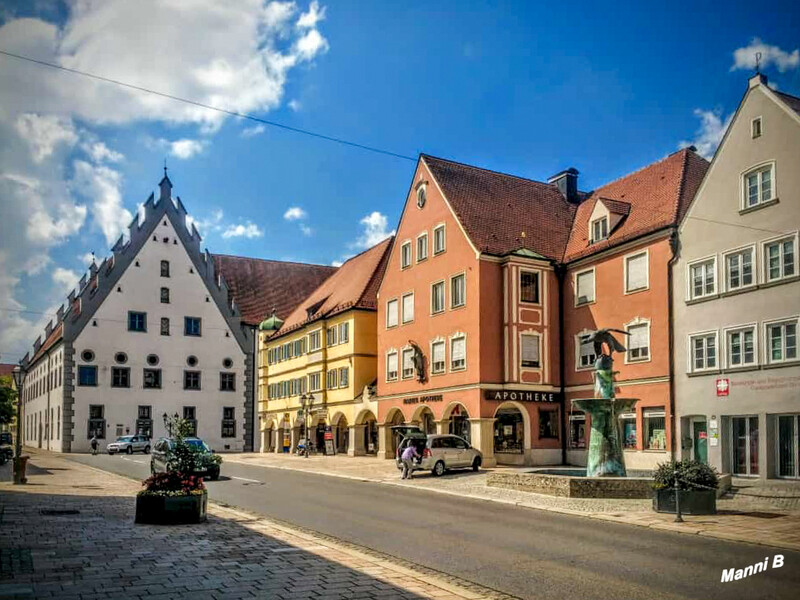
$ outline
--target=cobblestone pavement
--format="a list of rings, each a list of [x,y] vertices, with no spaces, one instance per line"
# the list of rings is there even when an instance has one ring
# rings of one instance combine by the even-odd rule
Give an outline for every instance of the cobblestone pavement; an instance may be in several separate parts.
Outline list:
[[[743,542],[800,550],[800,485],[790,482],[760,483],[736,479],[738,492],[717,500],[718,514],[709,516],[684,516],[685,523],[674,523],[674,515],[653,513],[651,500],[562,498],[527,492],[489,487],[486,482],[490,468],[474,474],[470,471],[456,472],[437,478],[427,473],[418,473],[411,481],[401,481],[393,461],[369,457],[322,456],[302,457],[270,453],[226,455],[225,461],[302,471],[383,483],[388,485],[411,486],[438,492],[623,523]],[[514,467],[496,467],[503,470]]]
[[[209,504],[209,522],[200,525],[158,526],[133,524],[135,493],[141,487],[135,481],[41,452],[32,456],[27,486],[13,486],[9,481],[0,482],[0,598],[117,599],[231,599],[250,598],[338,600],[435,598],[439,600],[482,599],[510,599],[506,595],[355,546],[231,508]]]

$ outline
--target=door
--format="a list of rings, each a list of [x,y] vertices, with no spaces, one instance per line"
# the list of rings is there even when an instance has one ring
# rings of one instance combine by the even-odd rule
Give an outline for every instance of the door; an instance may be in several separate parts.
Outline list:
[[[800,447],[798,435],[799,428],[798,415],[782,415],[778,417],[778,437],[777,441],[778,477],[798,478],[800,474]]]
[[[694,421],[693,426],[694,454],[694,459],[701,462],[706,463],[708,462],[707,446],[707,426],[705,421]]]
[[[732,470],[734,475],[745,476],[754,476],[759,474],[758,463],[758,444],[759,440],[758,417],[735,417],[731,418],[732,444]]]

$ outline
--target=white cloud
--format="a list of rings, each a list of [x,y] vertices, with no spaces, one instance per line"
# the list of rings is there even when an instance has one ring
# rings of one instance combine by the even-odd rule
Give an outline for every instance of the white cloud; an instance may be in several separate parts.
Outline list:
[[[218,232],[223,228],[222,223],[224,214],[222,209],[217,208],[213,210],[207,218],[201,219],[197,219],[187,214],[186,221],[187,229],[191,230],[193,222],[199,233],[203,236],[207,235],[213,232]]]
[[[733,71],[738,69],[755,70],[757,62],[755,54],[760,53],[760,68],[764,69],[773,65],[781,72],[794,69],[800,67],[800,48],[788,53],[777,46],[765,44],[760,38],[754,37],[748,46],[736,49],[733,53],[734,63],[729,70]]]
[[[52,273],[52,280],[62,291],[64,295],[65,295],[75,288],[80,278],[79,274],[74,271],[60,267],[57,267]]]
[[[316,27],[317,23],[324,19],[326,15],[326,7],[320,8],[319,3],[315,0],[310,3],[308,11],[302,14],[297,21],[297,27],[302,28],[312,28]]]
[[[289,207],[284,214],[284,219],[289,221],[300,220],[307,218],[307,212],[300,207]]]
[[[315,29],[311,29],[300,38],[297,41],[294,48],[294,52],[300,60],[311,61],[316,55],[325,53],[329,48],[327,40]]]
[[[710,160],[713,156],[727,129],[734,114],[729,115],[723,119],[720,109],[710,110],[695,109],[694,114],[701,120],[701,124],[696,133],[695,139],[691,141],[681,141],[678,148],[684,148],[692,145],[696,147],[697,153],[705,158]]]
[[[37,163],[41,163],[44,159],[52,155],[58,145],[63,143],[68,146],[74,145],[79,140],[71,119],[53,115],[40,115],[33,113],[25,113],[18,116],[15,124],[18,135],[29,144],[33,160]]]
[[[263,231],[259,229],[257,225],[249,221],[245,224],[231,225],[223,232],[222,237],[226,239],[236,237],[254,238],[263,236]]]
[[[300,229],[303,234],[304,235],[308,237],[312,236],[314,231],[310,226],[304,224],[300,224]]]
[[[297,100],[295,99],[291,99],[288,103],[289,108],[294,112],[298,112],[299,111],[301,107],[301,103]]]
[[[354,245],[356,248],[365,249],[373,246],[395,233],[395,230],[388,231],[388,220],[386,216],[377,211],[374,211],[360,220],[360,224],[364,227],[362,233],[359,237]]]
[[[109,162],[116,163],[120,162],[124,159],[124,155],[111,149],[103,142],[93,142],[84,145],[84,149],[94,163]]]
[[[191,139],[182,139],[170,142],[170,153],[177,158],[185,160],[190,158],[201,152],[206,147],[207,143],[206,141],[195,140]]]
[[[88,268],[93,261],[97,262],[95,255],[91,252],[86,252],[86,253],[79,255],[78,258],[84,268]]]
[[[27,224],[27,237],[31,242],[44,246],[58,244],[79,231],[85,221],[87,210],[85,206],[68,204],[64,203],[57,207],[58,216],[54,218],[47,210],[41,207],[32,212]]]
[[[75,160],[74,165],[75,175],[72,184],[76,192],[84,196],[92,202],[92,215],[95,224],[102,232],[109,246],[116,242],[119,236],[126,231],[128,225],[133,219],[131,212],[124,208],[122,198],[122,177],[120,173],[106,166],[96,166],[81,160]]]
[[[337,260],[335,260],[331,262],[331,266],[336,267],[340,267],[343,265],[343,261]]]
[[[253,137],[259,135],[265,131],[266,127],[262,124],[258,124],[258,125],[251,127],[246,128],[241,131],[241,137],[248,138]]]
[[[46,267],[52,263],[52,259],[46,254],[42,253],[38,253],[30,257],[23,265],[23,271],[29,276],[35,276],[44,271]]]

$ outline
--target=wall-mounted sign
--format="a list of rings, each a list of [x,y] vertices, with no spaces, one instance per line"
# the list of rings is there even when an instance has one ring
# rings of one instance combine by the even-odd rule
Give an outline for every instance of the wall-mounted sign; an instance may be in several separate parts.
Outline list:
[[[484,390],[484,397],[486,400],[501,401],[539,402],[558,402],[562,399],[561,392],[547,392],[523,390]]]
[[[719,397],[725,397],[729,395],[730,383],[728,378],[716,378],[716,395]]]
[[[433,402],[439,402],[443,401],[443,397],[440,393],[440,395],[431,395],[405,398],[403,401],[404,404],[413,404]]]

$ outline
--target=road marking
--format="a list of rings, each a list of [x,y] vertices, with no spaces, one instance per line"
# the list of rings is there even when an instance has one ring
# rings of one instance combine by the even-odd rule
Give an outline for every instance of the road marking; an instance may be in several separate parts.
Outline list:
[[[124,460],[131,461],[129,462],[134,462],[138,464],[145,464],[145,462],[125,457],[120,457]]]
[[[258,483],[260,484],[264,482],[262,482],[258,480],[251,479],[238,477],[234,476],[231,476],[231,479],[234,479],[247,482],[254,483]]]

